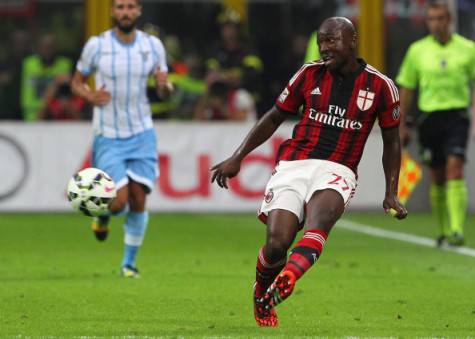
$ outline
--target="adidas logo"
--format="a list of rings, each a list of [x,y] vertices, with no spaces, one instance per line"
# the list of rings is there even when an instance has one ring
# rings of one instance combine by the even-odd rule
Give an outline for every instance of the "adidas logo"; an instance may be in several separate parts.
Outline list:
[[[316,88],[312,90],[310,94],[313,95],[320,95],[322,94],[318,86]]]

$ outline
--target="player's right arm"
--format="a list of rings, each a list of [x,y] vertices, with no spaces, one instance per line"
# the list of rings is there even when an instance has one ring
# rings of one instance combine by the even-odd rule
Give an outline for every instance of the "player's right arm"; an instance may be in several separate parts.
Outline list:
[[[111,94],[106,89],[104,84],[100,89],[95,91],[91,90],[87,83],[88,76],[83,75],[80,71],[76,70],[71,83],[72,92],[76,95],[81,97],[91,104],[95,106],[104,106],[109,102],[111,98]]]
[[[287,117],[287,113],[280,110],[274,106],[258,121],[250,131],[241,144],[236,150],[231,157],[211,168],[214,172],[212,176],[211,182],[216,181],[220,187],[228,188],[227,183],[227,179],[236,176],[240,169],[241,163],[244,158],[248,154],[271,137],[272,135]]]
[[[400,108],[401,116],[400,121],[401,121],[399,130],[401,142],[405,147],[409,143],[411,136],[410,131],[407,126],[407,117],[411,108],[414,96],[414,90],[409,88],[404,87],[400,87]]]
[[[247,135],[242,143],[230,158],[210,168],[214,172],[212,176],[211,182],[216,181],[219,186],[227,189],[227,179],[236,176],[239,172],[241,163],[245,156],[267,140],[273,134],[286,118],[290,114],[297,112],[299,108],[302,104],[304,99],[301,89],[305,79],[305,71],[308,65],[304,65],[292,78],[279,97],[276,101],[275,105],[268,111],[264,115],[256,124]]]
[[[104,106],[110,101],[111,97],[110,93],[106,89],[104,84],[100,89],[93,91],[87,84],[88,77],[97,69],[102,47],[101,41],[99,37],[94,36],[89,39],[84,47],[76,67],[76,70],[71,82],[71,88],[73,93],[81,97],[94,106]]]

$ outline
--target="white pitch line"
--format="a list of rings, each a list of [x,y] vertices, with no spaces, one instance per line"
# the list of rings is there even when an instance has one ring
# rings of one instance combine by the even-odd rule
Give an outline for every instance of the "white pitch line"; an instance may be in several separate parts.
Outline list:
[[[347,220],[341,220],[335,225],[339,228],[361,233],[376,237],[398,240],[431,248],[435,248],[435,240],[425,237],[413,235],[405,233],[398,232],[386,230],[362,224]],[[475,257],[475,249],[467,247],[456,247],[442,246],[440,249],[445,251],[452,252],[468,256]]]

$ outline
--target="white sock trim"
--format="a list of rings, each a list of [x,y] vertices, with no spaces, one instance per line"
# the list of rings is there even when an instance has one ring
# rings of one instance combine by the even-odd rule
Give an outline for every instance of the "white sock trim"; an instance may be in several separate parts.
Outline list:
[[[126,245],[135,246],[141,246],[143,242],[144,236],[144,235],[139,236],[133,235],[126,233],[124,236],[124,242]]]

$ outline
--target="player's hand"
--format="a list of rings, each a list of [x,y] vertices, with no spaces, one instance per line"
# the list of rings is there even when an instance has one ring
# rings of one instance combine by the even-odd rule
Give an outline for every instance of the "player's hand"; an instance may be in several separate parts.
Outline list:
[[[111,94],[106,89],[105,85],[104,84],[101,88],[91,93],[88,99],[89,102],[95,106],[104,106],[110,102],[111,98]]]
[[[173,85],[168,79],[168,74],[167,72],[163,72],[159,69],[158,68],[155,74],[156,83],[157,87],[167,87],[171,90],[173,89]]]
[[[160,98],[164,99],[164,100],[168,99],[174,90],[174,86],[173,85],[168,79],[168,74],[167,72],[163,72],[159,69],[156,70],[155,76],[156,84]]]
[[[241,164],[241,160],[234,157],[231,157],[226,160],[212,167],[210,171],[214,171],[212,177],[211,182],[216,182],[220,187],[228,189],[227,179],[235,176],[239,173]]]
[[[156,84],[158,86],[165,86],[168,82],[168,76],[167,72],[163,72],[159,69],[158,68],[155,74]]]
[[[411,130],[406,126],[405,125],[404,127],[402,123],[399,128],[399,132],[401,144],[404,147],[408,146],[411,140],[412,136]]]
[[[387,213],[395,217],[400,220],[406,218],[408,213],[406,209],[402,203],[399,200],[396,195],[392,194],[393,195],[387,195],[384,200],[383,203],[383,207],[386,213]]]

